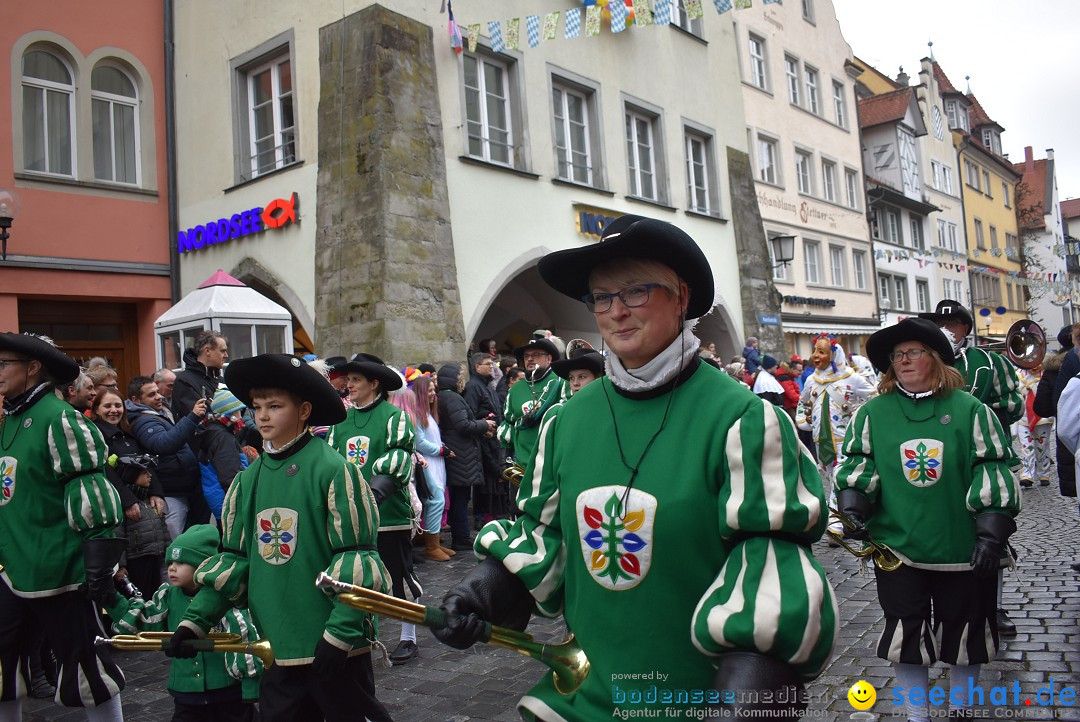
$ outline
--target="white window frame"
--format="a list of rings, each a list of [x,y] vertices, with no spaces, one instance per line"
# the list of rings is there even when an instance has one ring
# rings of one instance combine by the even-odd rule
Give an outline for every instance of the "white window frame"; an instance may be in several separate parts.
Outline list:
[[[836,201],[837,164],[832,161],[822,159],[821,163],[822,171],[822,197],[827,201],[835,203]]]
[[[590,186],[594,186],[594,161],[592,147],[594,126],[592,120],[593,100],[588,92],[553,78],[552,94],[553,129],[555,133],[554,144],[556,156],[555,176],[566,181]],[[580,122],[570,116],[570,98],[579,99],[582,112],[582,117]],[[575,148],[573,127],[580,127],[584,148]],[[575,156],[584,156],[584,163],[575,163]],[[559,145],[559,131],[561,131],[564,145]],[[581,169],[584,173],[584,178],[578,176]]]
[[[1010,194],[1009,190],[1009,186],[1006,181],[1002,181],[1002,194],[1005,208],[1011,208]]]
[[[1014,258],[1019,255],[1019,246],[1018,237],[1017,235],[1007,232],[1005,234],[1005,242],[1006,254]]]
[[[689,18],[685,5],[685,0],[673,0],[671,5],[672,7],[672,24],[682,30],[699,38],[703,38],[703,22],[702,18]]]
[[[756,87],[765,91],[769,90],[766,42],[763,37],[750,33],[748,37],[748,51],[750,62],[749,68],[750,74],[750,83]]]
[[[953,179],[951,170],[951,166],[942,164],[943,177],[943,190],[947,193],[953,193]]]
[[[297,132],[296,123],[297,109],[294,79],[294,65],[290,54],[287,50],[272,59],[246,70],[247,96],[246,110],[248,134],[248,155],[247,162],[251,179],[294,163],[297,158]],[[255,78],[263,72],[269,72],[271,83],[271,97],[264,105],[269,104],[272,110],[272,135],[261,138],[256,137]],[[273,148],[274,156],[273,166],[262,169],[258,164],[259,153],[258,142],[266,138],[271,138],[275,143]],[[282,110],[282,102],[285,98],[289,100],[293,107],[293,125],[287,127],[283,125]],[[290,90],[282,92],[282,74],[281,65],[289,64],[290,73],[289,82]]]
[[[976,247],[981,250],[986,250],[984,229],[982,221],[977,218],[973,219],[973,223],[976,239]]]
[[[757,138],[757,150],[758,170],[757,177],[759,181],[776,185],[780,185],[782,181],[779,163],[779,141],[773,138],[759,134]],[[768,177],[771,171],[772,178]]]
[[[491,163],[512,167],[516,166],[517,150],[516,143],[515,114],[513,110],[511,62],[485,53],[478,52],[464,54],[462,81],[466,100],[463,110],[465,116],[465,151],[467,155]],[[506,128],[499,128],[491,126],[488,98],[493,98],[503,106]],[[501,87],[489,89],[485,66],[496,68],[501,72]],[[476,62],[476,87],[469,86],[466,73],[466,62]],[[469,104],[467,100],[471,93],[479,98],[475,104],[479,117],[468,118]],[[492,138],[493,132],[506,133],[506,143]],[[499,158],[493,152],[493,147],[505,149],[506,159]],[[472,148],[473,143],[479,143],[479,151]],[[473,133],[473,126],[478,126],[478,134]]]
[[[714,135],[699,127],[684,125],[684,147],[686,155],[687,181],[687,207],[690,211],[716,217],[720,216],[719,176],[716,166]],[[696,162],[693,153],[695,143],[701,146],[701,163]],[[699,206],[699,190],[704,194],[705,206]]]
[[[813,173],[812,169],[813,163],[812,154],[806,150],[795,149],[795,171],[798,192],[808,195],[813,195]]]
[[[804,240],[804,271],[807,284],[821,285],[821,242],[814,240]]]
[[[866,290],[866,279],[867,267],[866,263],[867,255],[865,251],[857,250],[852,250],[852,256],[853,278],[855,288],[858,290]]]
[[[816,17],[814,5],[814,0],[802,0],[802,16],[804,20],[813,24],[816,22]]]
[[[990,173],[985,168],[982,172],[983,178],[983,184],[984,192],[986,196],[992,198],[992,194],[990,177]]]
[[[931,175],[933,187],[940,190],[942,187],[941,175],[942,165],[937,161],[931,160]]]
[[[834,80],[832,84],[833,92],[833,101],[836,124],[843,128],[847,128],[846,93],[846,87],[841,83]]]
[[[1000,249],[997,227],[992,224],[989,224],[990,249]]]
[[[91,81],[91,103],[98,102],[107,103],[109,111],[109,145],[111,157],[112,178],[98,178],[95,163],[95,180],[139,187],[142,181],[142,168],[140,107],[141,103],[138,84],[135,79],[127,70],[112,62],[103,62],[94,67],[108,67],[121,73],[131,84],[135,93],[135,97],[118,95],[93,89]],[[115,106],[122,106],[130,109],[133,117],[133,141],[134,169],[135,179],[129,180],[116,180],[116,145]]]
[[[949,221],[948,226],[948,249],[955,252],[959,252],[958,241],[958,224]]]
[[[842,288],[846,287],[847,280],[846,265],[846,255],[844,246],[830,245],[829,250],[830,275],[831,283],[834,287]]]
[[[979,166],[971,161],[965,159],[965,171],[967,183],[968,185],[978,191],[981,191],[980,181]]]
[[[790,55],[785,54],[784,60],[785,64],[786,85],[788,94],[789,102],[794,105],[799,106],[801,102],[801,83],[798,59]]]
[[[806,89],[806,109],[810,112],[816,115],[821,115],[820,107],[819,84],[820,72],[815,68],[804,64],[803,69],[804,80]]]
[[[920,313],[925,313],[930,311],[930,300],[929,283],[925,280],[916,279],[916,310]]]
[[[50,48],[34,45],[27,48],[19,59],[21,84],[19,99],[19,111],[25,118],[26,94],[27,87],[40,92],[42,113],[40,128],[44,145],[44,168],[29,168],[25,144],[29,136],[28,130],[23,122],[23,169],[32,173],[65,178],[78,178],[77,155],[78,139],[75,100],[75,85],[77,78],[74,68],[67,58]],[[57,93],[67,97],[69,152],[68,162],[70,167],[70,172],[50,170],[49,124],[48,101],[49,93]],[[70,84],[63,84],[53,81],[31,77],[24,74],[22,69],[23,57],[32,52],[41,52],[51,56],[63,65],[71,80]]]
[[[891,275],[880,273],[878,275],[878,293],[880,306],[884,309],[892,309],[892,288]]]
[[[857,210],[860,208],[859,177],[858,171],[850,168],[845,168],[845,186],[847,198],[847,207]]]
[[[909,216],[909,225],[911,233],[911,247],[920,250],[925,250],[925,242],[924,217],[911,213]]]
[[[629,196],[657,202],[664,202],[666,198],[666,190],[664,184],[664,176],[661,117],[658,113],[631,102],[624,102],[624,125],[627,160]],[[652,170],[648,171],[641,165],[642,152],[645,152]],[[645,126],[647,138],[641,138],[641,123]]]
[[[775,239],[781,235],[790,235],[785,232],[779,232],[773,233],[767,231],[768,239],[768,247],[770,263],[773,267],[773,279],[780,281],[790,281],[788,264],[777,264],[776,259],[779,249],[779,242]]]
[[[899,245],[903,245],[903,238],[902,227],[900,221],[900,213],[897,209],[885,208],[884,213],[885,228],[883,240]]]

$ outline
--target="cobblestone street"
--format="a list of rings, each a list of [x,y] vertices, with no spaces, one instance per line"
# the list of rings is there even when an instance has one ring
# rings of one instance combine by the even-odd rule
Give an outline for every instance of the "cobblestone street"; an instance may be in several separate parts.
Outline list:
[[[1080,557],[1080,528],[1075,501],[1061,498],[1055,485],[1024,491],[1024,507],[1012,543],[1021,557],[1016,571],[1005,575],[1004,606],[1017,624],[1018,635],[1005,639],[996,661],[985,666],[979,682],[988,695],[992,686],[1009,686],[1009,707],[998,708],[988,703],[981,709],[987,718],[1055,719],[1080,721],[1080,701],[1071,706],[1040,706],[1036,696],[1041,687],[1080,689],[1080,578],[1067,564]],[[508,651],[479,646],[465,653],[442,646],[424,629],[418,630],[421,657],[407,665],[391,669],[375,667],[379,695],[397,720],[404,722],[456,722],[518,719],[514,703],[546,670],[541,664]],[[808,687],[814,719],[847,720],[853,711],[847,701],[847,688],[862,678],[878,689],[878,701],[871,711],[878,718],[903,720],[891,700],[892,676],[888,663],[875,657],[874,647],[882,624],[873,577],[860,574],[858,561],[844,551],[819,543],[814,549],[826,568],[837,594],[842,621],[834,659],[823,675]],[[122,699],[127,720],[169,720],[173,703],[164,688],[169,661],[162,654],[126,652],[119,656],[129,682]],[[448,587],[463,575],[472,562],[461,554],[449,563],[425,563],[417,568],[430,602],[437,602]],[[28,700],[25,707],[28,720],[82,720],[82,713],[38,700]],[[542,640],[560,638],[561,624],[548,620],[534,620],[529,631]],[[383,637],[391,651],[398,641],[398,624],[383,622]],[[947,667],[936,665],[931,669],[931,681],[948,687]],[[1019,683],[1019,706],[1012,704],[1014,682]]]

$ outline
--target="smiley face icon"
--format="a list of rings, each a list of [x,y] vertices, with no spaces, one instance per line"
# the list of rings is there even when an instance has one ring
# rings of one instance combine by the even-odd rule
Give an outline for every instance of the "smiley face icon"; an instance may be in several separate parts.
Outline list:
[[[876,691],[874,687],[864,680],[859,680],[849,689],[848,696],[848,700],[852,707],[857,710],[867,710],[871,708],[876,701]]]

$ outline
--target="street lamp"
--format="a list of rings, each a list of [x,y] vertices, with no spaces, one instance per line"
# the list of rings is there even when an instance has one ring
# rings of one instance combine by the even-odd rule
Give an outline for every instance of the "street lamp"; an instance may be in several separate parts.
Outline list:
[[[0,188],[0,259],[6,260],[7,242],[9,238],[8,230],[11,226],[13,221],[20,211],[21,205],[21,201],[18,195],[12,190]]]
[[[770,238],[770,243],[777,243],[774,247],[774,263],[772,267],[776,268],[781,266],[786,267],[794,259],[794,245],[796,236],[792,235],[779,235]]]

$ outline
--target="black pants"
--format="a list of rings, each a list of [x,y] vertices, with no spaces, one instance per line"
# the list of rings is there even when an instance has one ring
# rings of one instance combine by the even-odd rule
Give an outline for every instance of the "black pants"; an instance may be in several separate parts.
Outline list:
[[[260,712],[262,722],[317,722],[324,719],[328,722],[356,722],[365,718],[375,722],[392,722],[392,718],[376,697],[370,652],[349,658],[341,674],[329,677],[316,674],[310,665],[288,666],[274,665],[264,672],[260,686]]]
[[[69,707],[92,707],[106,702],[124,688],[124,675],[112,659],[109,646],[94,647],[95,636],[108,636],[92,603],[79,592],[67,592],[55,596],[27,599],[16,596],[4,581],[0,580],[0,669],[2,688],[1,703],[25,696],[30,680],[30,671],[20,660],[21,653],[28,649],[36,628],[42,628],[55,654],[58,666],[57,702]]]
[[[391,577],[393,596],[402,599],[416,600],[422,595],[423,591],[415,574],[413,566],[411,543],[411,530],[379,531],[377,538],[378,553]],[[406,585],[409,590],[409,598],[405,594]]]
[[[452,539],[456,542],[469,542],[471,537],[468,510],[472,487],[454,486],[449,486],[450,503],[449,512],[449,517]]]
[[[162,584],[162,567],[164,560],[163,556],[148,555],[128,559],[126,563],[128,574],[132,582],[139,590],[145,599],[149,600]]]
[[[258,718],[254,703],[245,703],[239,700],[200,705],[183,703],[174,699],[174,713],[171,722],[255,722]]]

